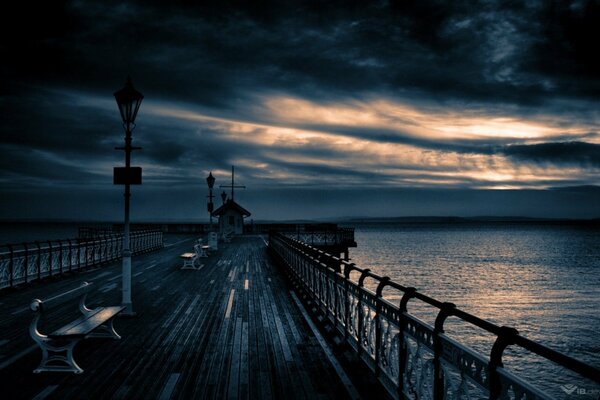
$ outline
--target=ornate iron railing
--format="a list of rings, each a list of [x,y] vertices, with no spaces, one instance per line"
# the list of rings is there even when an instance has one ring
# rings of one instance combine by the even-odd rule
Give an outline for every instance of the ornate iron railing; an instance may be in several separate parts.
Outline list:
[[[298,230],[294,232],[281,232],[285,235],[298,241],[314,246],[331,246],[340,245],[352,247],[356,245],[354,237],[354,228],[347,228],[337,227],[333,229],[315,230]]]
[[[527,400],[548,399],[553,397],[503,368],[503,352],[509,346],[517,346],[571,370],[580,376],[600,383],[600,370],[521,336],[516,329],[497,325],[461,310],[451,303],[442,302],[422,294],[414,288],[406,287],[377,274],[279,233],[270,233],[269,248],[299,291],[326,317],[395,398],[415,400],[427,399],[450,400],[479,398]],[[444,323],[448,317],[455,317],[496,337],[489,358],[450,338],[444,333]],[[416,300],[423,302],[439,310],[433,327],[407,312],[407,303]],[[383,290],[392,287],[403,294],[398,306],[383,298]],[[364,288],[364,282],[368,277],[378,283],[375,291]],[[357,281],[351,279],[351,275],[359,276]]]
[[[111,262],[121,258],[122,254],[122,234],[109,234],[89,239],[74,239],[41,241],[17,244],[8,244],[0,246],[0,289],[28,283],[37,280]],[[151,231],[135,231],[131,233],[131,248],[134,255],[158,249],[163,247],[163,236],[162,231],[155,230]]]

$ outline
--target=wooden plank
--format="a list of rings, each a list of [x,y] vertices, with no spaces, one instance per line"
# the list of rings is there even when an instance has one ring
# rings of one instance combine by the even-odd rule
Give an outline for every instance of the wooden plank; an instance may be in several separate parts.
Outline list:
[[[170,375],[170,376],[158,398],[160,400],[170,400],[172,394],[179,379],[180,375],[179,373],[174,373]]]
[[[225,317],[226,319],[230,317],[231,311],[232,310],[235,293],[235,289],[231,289],[229,296],[225,313]]]
[[[232,399],[237,399],[239,395],[240,374],[241,360],[242,326],[242,318],[238,317],[235,322],[235,327],[233,343],[231,355],[231,362],[229,372],[229,384],[227,392],[227,398]]]
[[[58,385],[51,385],[47,387],[32,399],[33,400],[44,400],[54,392],[58,387]]]
[[[266,334],[264,331],[264,326],[262,323],[262,313],[260,301],[260,294],[269,289],[264,285],[264,277],[260,264],[256,263],[256,276],[255,281],[257,285],[256,289],[252,291],[253,297],[255,304],[255,328],[257,340],[257,357],[259,365],[258,372],[258,379],[260,398],[273,398],[273,385],[270,372],[272,367],[269,357],[269,350],[267,347]]]

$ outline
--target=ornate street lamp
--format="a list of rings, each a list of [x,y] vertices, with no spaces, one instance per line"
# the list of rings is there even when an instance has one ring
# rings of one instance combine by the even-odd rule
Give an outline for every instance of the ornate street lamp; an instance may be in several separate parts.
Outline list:
[[[214,186],[215,180],[216,179],[212,176],[212,172],[210,172],[208,177],[206,179],[207,184],[209,189],[209,193],[208,197],[209,201],[207,205],[207,210],[209,214],[210,222],[210,231],[212,232],[213,228],[213,224],[212,213],[214,209],[213,198],[214,198],[212,190]]]
[[[132,138],[132,132],[135,127],[135,119],[144,96],[134,88],[130,76],[128,76],[124,87],[114,94],[121,116],[125,133],[125,146],[116,148],[125,152],[125,167],[115,168],[114,175],[114,184],[125,184],[125,207],[123,239],[122,268],[122,304],[125,308],[122,314],[131,316],[134,315],[131,298],[131,262],[129,209],[130,197],[130,184],[141,184],[141,167],[131,167],[131,152],[140,148],[131,146]]]

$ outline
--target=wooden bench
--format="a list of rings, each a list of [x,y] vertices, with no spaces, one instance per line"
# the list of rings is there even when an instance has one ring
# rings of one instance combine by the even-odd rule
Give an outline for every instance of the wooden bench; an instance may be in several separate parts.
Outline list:
[[[183,260],[183,265],[180,269],[189,269],[198,270],[202,268],[203,264],[196,266],[196,262],[200,263],[199,258],[202,257],[207,257],[206,252],[202,248],[201,244],[195,244],[194,247],[194,252],[187,252],[180,255]]]
[[[78,366],[73,357],[74,346],[80,341],[89,338],[108,338],[117,339],[121,338],[114,329],[113,318],[125,308],[121,306],[101,307],[90,309],[86,307],[85,302],[88,294],[93,287],[93,283],[83,282],[79,287],[44,300],[34,299],[31,303],[30,308],[36,314],[29,327],[31,337],[40,347],[42,351],[42,360],[40,364],[33,372],[38,373],[47,371],[83,373],[83,369]],[[68,323],[64,326],[47,335],[39,332],[38,324],[43,315],[53,308],[63,310],[60,306],[77,298],[79,297],[79,310],[82,316]]]

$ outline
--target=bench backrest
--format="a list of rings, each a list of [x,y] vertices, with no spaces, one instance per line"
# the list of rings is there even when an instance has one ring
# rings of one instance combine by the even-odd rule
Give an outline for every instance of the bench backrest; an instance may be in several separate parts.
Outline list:
[[[46,311],[51,308],[58,306],[90,292],[93,286],[93,283],[85,282],[85,281],[78,287],[65,292],[43,300],[38,299],[34,299],[31,303],[30,307],[32,311],[40,312],[42,311]]]

